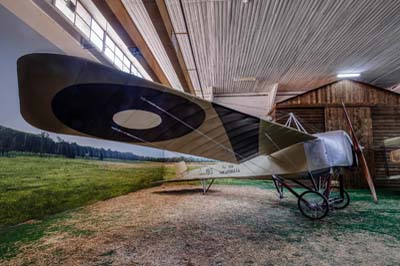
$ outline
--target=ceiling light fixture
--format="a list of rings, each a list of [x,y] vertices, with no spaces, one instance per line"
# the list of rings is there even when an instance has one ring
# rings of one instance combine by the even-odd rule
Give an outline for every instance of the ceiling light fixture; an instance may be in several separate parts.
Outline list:
[[[337,78],[344,78],[355,77],[359,77],[360,75],[360,73],[339,73],[341,74],[337,74]]]

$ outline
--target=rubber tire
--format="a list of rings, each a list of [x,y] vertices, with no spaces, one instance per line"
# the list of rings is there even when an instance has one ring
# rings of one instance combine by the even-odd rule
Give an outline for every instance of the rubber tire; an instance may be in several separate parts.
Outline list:
[[[329,212],[329,205],[328,201],[325,196],[320,193],[315,191],[309,190],[310,191],[306,191],[301,194],[298,199],[298,207],[303,216],[304,216],[312,220],[319,220],[325,217]],[[325,211],[322,216],[318,217],[312,217],[307,215],[304,211],[301,206],[301,201],[303,197],[307,194],[311,194],[310,193],[316,194],[322,198],[326,207],[325,210]]]
[[[332,205],[333,208],[337,210],[345,209],[350,203],[350,197],[347,191],[345,189],[344,192],[344,200],[346,200],[346,203],[342,206],[338,207],[333,204]],[[335,187],[337,186],[331,188],[335,188],[339,189],[339,187]]]

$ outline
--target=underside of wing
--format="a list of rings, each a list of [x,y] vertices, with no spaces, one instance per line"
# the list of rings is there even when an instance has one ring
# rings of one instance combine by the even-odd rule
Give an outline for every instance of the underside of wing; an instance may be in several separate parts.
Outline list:
[[[261,176],[263,177],[258,176],[252,177],[254,176],[251,176],[247,177],[212,177],[198,178],[192,177],[194,178],[181,178],[165,180],[157,181],[153,183],[156,184],[171,183],[190,182],[206,180],[231,179],[241,179],[245,180],[249,179],[264,180],[271,180],[271,176]]]
[[[98,138],[141,145],[189,154],[234,163],[240,163],[261,154],[269,154],[294,144],[316,138],[314,136],[228,108],[158,84],[85,59],[55,54],[29,54],[18,59],[18,75],[21,113],[25,120],[34,126],[48,131],[65,134]]]

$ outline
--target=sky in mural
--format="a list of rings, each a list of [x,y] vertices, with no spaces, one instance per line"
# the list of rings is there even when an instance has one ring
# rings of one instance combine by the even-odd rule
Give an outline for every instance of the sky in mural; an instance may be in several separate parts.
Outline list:
[[[38,53],[42,52],[63,54],[62,51],[32,29],[13,14],[0,5],[0,36],[2,36],[0,42],[0,81],[0,125],[26,132],[38,133],[42,132],[28,124],[22,117],[19,110],[18,84],[17,80],[16,61],[20,56],[31,53]],[[135,153],[141,155],[163,157],[179,156],[181,154],[162,151],[160,150],[116,142],[92,139],[93,138],[77,137],[63,135],[49,134],[54,140],[56,135],[69,142],[75,142],[79,144],[95,147]]]

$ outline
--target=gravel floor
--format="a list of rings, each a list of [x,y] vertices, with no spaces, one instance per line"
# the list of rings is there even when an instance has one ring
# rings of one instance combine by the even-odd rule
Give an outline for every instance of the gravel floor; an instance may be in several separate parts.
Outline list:
[[[59,226],[73,229],[81,234],[55,231],[48,234],[35,243],[25,246],[17,256],[6,263],[8,265],[400,265],[400,242],[392,237],[365,231],[344,231],[335,222],[335,212],[322,222],[311,222],[302,217],[297,209],[295,198],[290,198],[280,201],[273,191],[247,186],[220,186],[214,186],[208,195],[203,196],[197,187],[187,186],[172,186],[152,188],[94,204],[73,212],[71,217],[60,222]]]

